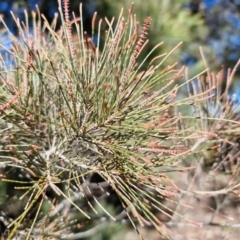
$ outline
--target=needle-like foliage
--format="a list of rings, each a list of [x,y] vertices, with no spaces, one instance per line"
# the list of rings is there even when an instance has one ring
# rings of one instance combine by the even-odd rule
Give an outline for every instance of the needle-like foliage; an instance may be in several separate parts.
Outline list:
[[[175,168],[183,156],[187,156],[190,152],[185,143],[187,130],[178,128],[181,116],[176,108],[207,97],[202,93],[177,101],[178,79],[182,78],[183,69],[174,69],[175,64],[162,69],[162,64],[170,53],[156,57],[150,61],[150,65],[145,70],[144,63],[161,43],[156,46],[146,57],[143,62],[138,63],[138,57],[148,42],[147,35],[152,20],[148,16],[141,27],[131,9],[125,19],[122,11],[117,21],[105,19],[96,23],[96,13],[92,21],[92,33],[87,33],[83,30],[81,6],[80,7],[80,17],[69,18],[68,1],[65,0],[63,11],[59,0],[59,12],[62,24],[60,29],[55,29],[57,16],[50,25],[40,13],[32,13],[32,29],[30,29],[27,16],[24,24],[14,17],[19,33],[19,38],[12,37],[12,48],[7,50],[11,60],[7,62],[2,55],[0,63],[0,103],[1,129],[0,133],[1,149],[0,153],[1,165],[5,170],[1,176],[2,181],[13,184],[18,193],[18,198],[24,205],[19,216],[9,222],[8,229],[5,234],[5,239],[17,239],[18,235],[24,239],[70,239],[76,225],[79,232],[95,214],[104,213],[108,220],[113,222],[122,221],[126,215],[137,231],[137,225],[152,225],[162,234],[167,233],[164,224],[152,213],[152,208],[158,209],[165,214],[168,209],[160,200],[177,196],[180,191],[164,172]],[[118,196],[123,213],[116,216],[108,212],[100,200],[109,195],[108,189]],[[103,35],[100,27],[103,23],[109,27]],[[102,181],[94,183],[96,176]],[[72,28],[77,32],[73,37]],[[97,41],[92,37],[97,33]],[[48,213],[43,213],[47,207]],[[31,222],[26,220],[32,218]]]
[[[233,69],[224,70],[224,68],[216,74],[208,70],[206,76],[199,77],[195,83],[190,83],[189,88],[190,97],[207,93],[207,98],[203,101],[195,101],[193,115],[199,117],[200,121],[195,121],[194,127],[196,132],[204,134],[198,145],[196,143],[196,148],[205,150],[199,159],[204,170],[211,171],[211,178],[218,177],[218,173],[223,172],[232,174],[232,179],[226,187],[225,192],[227,193],[231,192],[239,195],[239,169],[240,153],[239,151],[240,131],[239,101],[235,92],[229,90],[232,88],[234,76],[240,63],[239,60]],[[201,48],[200,51],[205,64],[208,65],[207,60]]]

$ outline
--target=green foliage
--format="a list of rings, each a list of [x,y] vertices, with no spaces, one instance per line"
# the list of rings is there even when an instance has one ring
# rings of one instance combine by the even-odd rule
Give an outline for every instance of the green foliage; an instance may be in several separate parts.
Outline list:
[[[178,196],[182,192],[165,173],[184,171],[180,164],[181,160],[190,156],[198,156],[207,149],[198,150],[199,143],[192,143],[192,139],[204,138],[210,135],[188,124],[188,120],[194,118],[195,124],[199,121],[194,117],[182,116],[179,112],[182,107],[195,105],[198,110],[202,102],[211,97],[208,88],[182,99],[177,98],[177,91],[190,81],[184,68],[177,69],[174,64],[166,68],[165,62],[174,50],[165,55],[153,55],[161,45],[157,44],[152,50],[148,51],[141,62],[139,58],[147,44],[146,38],[151,22],[150,16],[145,19],[141,30],[131,9],[124,19],[122,11],[117,21],[108,20],[96,22],[96,14],[92,18],[92,31],[98,34],[97,44],[84,32],[80,14],[80,18],[69,19],[67,0],[60,9],[61,26],[60,30],[55,30],[57,18],[50,24],[40,13],[32,13],[33,31],[28,30],[28,15],[24,24],[15,19],[22,43],[12,35],[13,47],[8,51],[12,60],[11,66],[1,55],[0,68],[0,122],[1,126],[0,137],[1,180],[7,184],[6,192],[11,199],[19,203],[19,214],[12,219],[8,219],[7,209],[11,203],[7,201],[2,209],[8,228],[4,233],[4,239],[13,239],[19,237],[26,239],[76,239],[92,233],[103,225],[130,222],[138,233],[138,226],[153,226],[163,235],[167,235],[165,226],[155,215],[153,210],[157,210],[168,216],[176,213],[164,204],[163,200],[179,203],[170,198]],[[106,205],[115,197],[117,203],[114,209]],[[185,72],[186,83],[181,84],[177,81],[183,78]],[[88,230],[87,229],[98,221],[102,224]],[[76,29],[76,37],[72,37],[72,27]],[[108,30],[102,34],[102,24]],[[163,87],[155,91],[159,84]]]
[[[101,205],[90,187],[93,174],[98,174],[119,197],[123,210],[135,227],[133,216],[141,223],[150,222],[162,233],[161,223],[152,213],[149,201],[156,202],[152,205],[160,209],[162,204],[156,198],[176,194],[177,189],[169,190],[165,189],[164,181],[171,183],[167,176],[155,170],[159,167],[174,165],[177,161],[177,156],[186,150],[174,148],[182,140],[176,140],[181,132],[175,131],[178,117],[171,109],[178,87],[175,83],[176,79],[181,78],[181,70],[173,70],[172,66],[160,73],[156,73],[162,64],[152,65],[144,71],[140,70],[143,62],[137,65],[136,60],[144,45],[151,19],[146,18],[139,37],[137,23],[131,12],[125,21],[121,14],[115,28],[107,21],[108,29],[105,35],[103,51],[99,52],[100,36],[96,47],[84,32],[80,18],[70,22],[68,12],[68,2],[64,1],[64,12],[60,11],[62,26],[59,32],[55,31],[56,18],[51,25],[45,21],[42,29],[40,22],[40,14],[33,13],[33,34],[28,29],[27,15],[25,26],[16,21],[23,44],[13,37],[14,44],[9,53],[14,61],[10,67],[1,62],[1,122],[3,126],[1,133],[3,147],[1,151],[2,164],[11,168],[4,175],[3,181],[14,183],[16,188],[24,192],[20,197],[25,206],[21,213],[10,225],[10,232],[6,239],[11,239],[18,234],[24,234],[26,240],[38,235],[52,237],[65,236],[72,230],[71,225],[59,233],[61,224],[55,216],[69,210],[67,221],[76,219],[75,211],[79,211],[77,221],[87,222],[96,210],[94,205]],[[57,205],[50,199],[51,209],[58,209],[42,217],[45,201],[49,199],[48,190],[62,204]],[[87,209],[76,199],[84,197],[91,200]],[[152,89],[160,82],[166,83],[164,88],[152,93]],[[74,24],[77,32],[77,38],[74,44],[71,32],[72,24]],[[10,176],[12,168],[20,171],[13,180]],[[74,210],[66,209],[61,205],[67,201]],[[35,216],[30,224],[26,220],[27,216]],[[111,220],[116,221],[115,217],[105,211]],[[101,21],[95,30],[100,33]],[[51,229],[42,229],[42,222]],[[93,26],[96,24],[94,15]],[[24,232],[19,231],[24,226]],[[155,156],[149,158],[150,153]],[[21,174],[23,180],[18,179]],[[145,191],[151,189],[156,191]]]

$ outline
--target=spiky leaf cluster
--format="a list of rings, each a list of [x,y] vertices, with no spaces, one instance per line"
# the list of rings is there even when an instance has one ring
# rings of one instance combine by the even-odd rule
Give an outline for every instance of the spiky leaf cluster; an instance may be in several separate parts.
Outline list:
[[[223,170],[226,166],[226,169],[230,170],[228,164],[232,165],[238,161],[239,125],[239,103],[234,92],[230,91],[234,75],[239,65],[239,61],[233,70],[228,70],[226,75],[223,68],[218,74],[208,71],[206,76],[201,76],[195,83],[191,83],[189,90],[190,96],[208,92],[208,96],[205,101],[197,102],[194,107],[194,115],[200,117],[199,125],[196,125],[198,129],[209,133],[209,136],[206,136],[206,145],[208,145],[209,154],[206,154],[205,161],[204,161],[206,165],[214,165],[213,168],[215,167]]]
[[[163,234],[164,226],[151,211],[152,207],[165,213],[166,208],[159,199],[178,195],[179,190],[162,170],[172,168],[188,150],[183,141],[184,130],[179,130],[178,125],[181,117],[175,107],[189,103],[189,98],[176,102],[176,95],[179,88],[176,81],[181,78],[183,69],[174,69],[174,65],[161,69],[162,64],[169,54],[155,57],[147,68],[143,68],[144,63],[160,43],[148,54],[143,62],[138,63],[137,59],[148,42],[146,38],[152,18],[147,17],[141,29],[131,9],[125,19],[122,12],[117,21],[104,19],[109,29],[101,36],[102,19],[96,26],[96,13],[93,17],[92,26],[93,34],[97,28],[98,38],[96,42],[83,30],[81,10],[80,18],[74,17],[71,22],[68,17],[68,1],[65,1],[64,12],[59,6],[59,11],[62,25],[59,30],[55,30],[56,18],[50,25],[40,13],[33,13],[33,30],[29,29],[28,22],[22,24],[15,18],[21,41],[12,36],[13,45],[11,49],[7,50],[11,57],[11,66],[7,65],[2,55],[0,70],[1,87],[0,91],[1,137],[1,165],[9,171],[3,171],[2,180],[13,184],[19,190],[18,199],[24,202],[24,208],[17,218],[10,222],[7,239],[11,239],[19,233],[25,240],[40,235],[39,239],[60,237],[65,238],[72,230],[71,220],[75,224],[81,223],[82,228],[94,214],[98,213],[97,206],[106,214],[111,221],[120,221],[119,217],[114,217],[101,205],[100,200],[110,189],[114,191],[120,200],[124,215],[128,217],[135,227],[136,221],[142,225],[153,225]],[[93,179],[97,174],[102,180],[101,184],[93,184]],[[46,205],[52,209],[48,215],[43,216],[43,209]],[[63,216],[67,212],[69,216],[58,221],[57,216]],[[52,227],[50,232],[43,229],[45,225]],[[31,223],[25,219],[33,214]],[[158,89],[159,83],[164,83],[164,88]],[[72,34],[73,27],[77,31],[74,38]],[[200,98],[205,94],[197,94],[195,99]],[[16,173],[14,179],[11,174],[13,170]],[[61,224],[68,227],[60,229]],[[101,49],[100,39],[104,43]]]

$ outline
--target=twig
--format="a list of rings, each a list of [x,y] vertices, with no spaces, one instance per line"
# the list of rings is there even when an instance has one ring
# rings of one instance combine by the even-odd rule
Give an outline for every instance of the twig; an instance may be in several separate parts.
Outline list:
[[[197,223],[202,227],[207,227],[211,226],[213,227],[230,228],[240,228],[240,224],[226,224],[212,223],[214,222],[209,223],[199,222],[201,223]],[[197,228],[197,225],[189,223],[171,222],[167,222],[169,223],[165,223],[166,226],[170,228],[177,227],[189,227],[187,228],[192,227]]]

